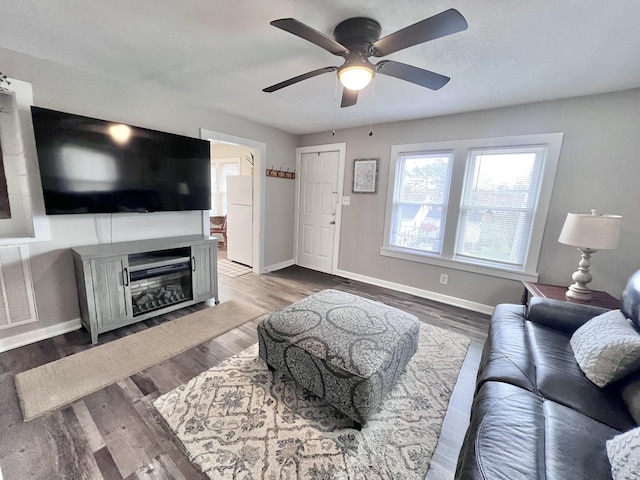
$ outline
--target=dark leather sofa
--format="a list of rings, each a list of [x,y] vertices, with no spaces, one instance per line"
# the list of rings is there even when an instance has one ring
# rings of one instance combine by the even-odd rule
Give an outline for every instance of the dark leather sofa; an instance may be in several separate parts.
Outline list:
[[[592,383],[579,368],[570,345],[571,334],[583,323],[607,310],[585,305],[532,297],[529,307],[507,304],[498,305],[494,312],[479,369],[470,423],[458,461],[455,478],[459,480],[582,479],[611,479],[611,469],[606,450],[606,441],[621,433],[637,426],[622,395],[630,380],[624,379],[602,388]],[[629,280],[621,299],[621,311],[640,327],[640,270]]]

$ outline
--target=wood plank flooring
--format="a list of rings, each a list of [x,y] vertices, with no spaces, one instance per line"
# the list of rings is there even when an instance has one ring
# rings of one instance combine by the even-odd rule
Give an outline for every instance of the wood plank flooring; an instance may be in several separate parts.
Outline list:
[[[15,374],[91,347],[89,334],[83,329],[0,354],[0,477],[7,480],[38,479],[46,480],[57,479],[166,479],[193,480],[206,478],[190,464],[171,434],[165,430],[152,404],[155,399],[257,341],[257,320],[245,324],[221,336],[88,396],[73,404],[27,423],[23,422],[14,381]],[[234,278],[219,275],[221,301],[240,300],[257,306],[268,312],[273,312],[327,287],[358,294],[402,309],[418,316],[422,321],[461,332],[473,339],[474,348],[478,350],[485,339],[489,320],[487,316],[385,289],[293,266],[274,273],[262,275],[249,274]],[[439,448],[433,460],[438,464],[436,479],[452,476],[460,435],[464,433],[465,411],[472,395],[477,361],[464,378],[466,389],[459,400],[452,399],[450,411],[461,410],[462,415],[446,417],[449,425],[443,432]],[[128,335],[212,305],[204,303],[101,335],[98,340],[100,344]]]

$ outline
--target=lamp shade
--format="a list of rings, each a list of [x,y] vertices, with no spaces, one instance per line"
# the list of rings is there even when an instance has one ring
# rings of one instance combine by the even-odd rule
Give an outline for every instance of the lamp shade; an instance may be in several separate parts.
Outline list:
[[[621,221],[622,217],[617,215],[609,215],[597,214],[594,209],[590,214],[578,214],[568,213],[568,214],[559,238],[560,243],[592,250],[600,250],[613,249],[617,247],[619,243]]]

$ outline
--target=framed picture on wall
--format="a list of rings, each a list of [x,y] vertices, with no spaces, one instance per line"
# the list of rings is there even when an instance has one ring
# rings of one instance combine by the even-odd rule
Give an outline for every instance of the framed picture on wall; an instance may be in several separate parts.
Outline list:
[[[378,158],[374,158],[370,159],[355,159],[353,169],[353,182],[352,193],[368,193],[373,194],[377,193],[378,164],[379,160]]]

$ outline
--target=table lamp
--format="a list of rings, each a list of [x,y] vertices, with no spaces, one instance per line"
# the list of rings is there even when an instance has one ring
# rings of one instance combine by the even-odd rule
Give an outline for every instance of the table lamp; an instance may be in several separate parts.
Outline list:
[[[589,271],[591,254],[599,250],[614,249],[619,245],[620,226],[622,217],[617,215],[607,215],[599,214],[594,210],[589,214],[568,214],[559,238],[560,243],[578,247],[582,256],[577,271],[571,276],[574,283],[570,285],[566,293],[567,297],[578,300],[585,301],[591,301],[591,291],[587,285],[593,278]]]

